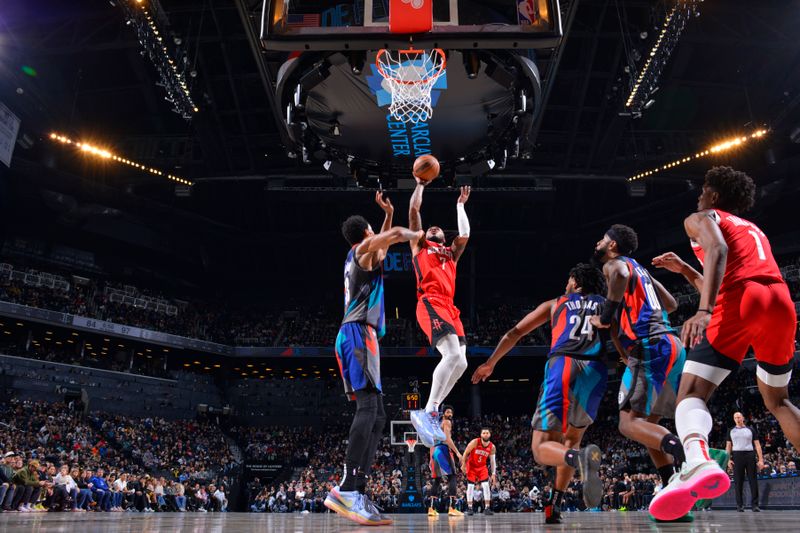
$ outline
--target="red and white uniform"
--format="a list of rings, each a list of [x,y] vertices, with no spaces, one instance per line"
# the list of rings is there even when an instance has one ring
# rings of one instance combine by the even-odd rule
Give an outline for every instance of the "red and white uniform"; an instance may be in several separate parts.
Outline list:
[[[718,209],[710,211],[710,215],[718,224],[728,248],[725,272],[710,322],[706,331],[708,342],[715,351],[734,362],[738,366],[742,361],[749,347],[753,347],[757,361],[771,374],[782,374],[793,359],[795,331],[797,320],[794,304],[772,253],[770,244],[765,234],[754,223]],[[704,250],[696,243],[692,241],[692,248],[700,262],[704,262]]]
[[[453,302],[455,291],[456,265],[453,252],[451,247],[426,240],[421,249],[413,258],[413,262],[417,283],[417,292],[418,302],[416,312],[418,323],[428,337],[432,345],[436,344],[440,338],[448,334],[456,334],[462,341],[465,335],[463,325],[460,319],[460,312]]]
[[[493,443],[489,442],[487,446],[483,445],[482,440],[478,437],[476,446],[471,452],[467,461],[467,479],[469,483],[478,484],[489,480],[488,464],[491,455],[495,453],[495,447]]]

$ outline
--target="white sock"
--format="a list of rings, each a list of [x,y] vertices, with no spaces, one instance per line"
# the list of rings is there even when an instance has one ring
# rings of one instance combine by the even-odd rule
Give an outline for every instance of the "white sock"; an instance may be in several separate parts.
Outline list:
[[[712,429],[713,423],[710,413],[705,402],[699,398],[686,398],[678,404],[675,414],[675,420],[677,433],[683,444],[687,463],[696,463],[711,460],[708,454],[708,435]]]
[[[445,399],[467,367],[465,352],[461,350],[457,335],[449,334],[440,339],[436,346],[437,350],[441,353],[442,358],[434,370],[430,395],[425,408],[426,412],[434,411]]]

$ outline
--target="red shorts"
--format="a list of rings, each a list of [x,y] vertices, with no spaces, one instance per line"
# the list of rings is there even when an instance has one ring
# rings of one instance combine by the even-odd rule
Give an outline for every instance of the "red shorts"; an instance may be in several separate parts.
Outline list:
[[[422,296],[418,301],[416,313],[418,323],[434,347],[441,338],[449,334],[455,334],[461,342],[465,343],[465,335],[463,325],[460,319],[460,312],[451,300],[427,296]]]
[[[475,484],[479,484],[489,480],[488,468],[484,467],[479,469],[471,469],[468,465],[466,476],[469,483]]]
[[[795,308],[787,284],[776,282],[766,284],[754,281],[745,281],[719,295],[706,331],[706,339],[688,353],[687,359],[731,370],[737,369],[751,346],[759,365],[770,374],[782,374],[791,369],[794,355],[794,344],[797,319]]]

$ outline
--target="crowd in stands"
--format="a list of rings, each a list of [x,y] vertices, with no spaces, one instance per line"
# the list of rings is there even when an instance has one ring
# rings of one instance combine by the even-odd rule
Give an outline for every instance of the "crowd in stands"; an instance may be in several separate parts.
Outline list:
[[[250,510],[254,512],[325,512],[322,502],[328,492],[339,480],[349,425],[340,422],[322,429],[305,427],[238,428],[236,435],[245,450],[247,461],[288,463],[295,468],[291,478],[279,484],[262,484],[256,479],[248,489]],[[486,427],[492,429],[492,440],[497,446],[498,484],[492,487],[492,507],[495,512],[524,512],[541,510],[554,482],[554,470],[535,464],[530,448],[530,416],[487,416],[474,420],[457,415],[454,422],[454,441],[461,450]],[[617,428],[615,410],[616,385],[609,388],[597,420],[587,432],[583,442],[597,444],[604,452],[604,462],[600,473],[604,486],[603,510],[645,510],[661,486],[660,478],[654,471],[647,451],[640,445],[621,436]],[[743,369],[724,383],[712,399],[710,406],[715,423],[710,442],[713,447],[723,449],[734,411],[742,411],[760,435],[765,461],[760,477],[783,477],[800,475],[797,469],[800,454],[788,443],[775,420],[764,407],[756,386],[753,371]],[[391,446],[387,435],[381,443],[368,487],[372,499],[388,513],[397,509],[402,486],[402,464],[404,449]],[[565,495],[565,510],[583,510],[581,483],[578,479],[572,481]],[[445,500],[432,492],[431,483],[422,489],[426,504],[445,506]],[[466,509],[464,477],[459,475],[456,505],[461,511]],[[421,453],[425,479],[430,479],[427,464],[427,449],[417,446]],[[789,389],[796,402],[800,396],[800,382],[795,381]],[[477,507],[485,506],[478,495],[475,503]]]
[[[231,481],[229,474],[235,465],[229,448],[219,428],[207,422],[183,421],[167,421],[155,418],[136,419],[99,413],[84,414],[81,402],[65,404],[11,400],[0,405],[0,512],[39,512],[44,511],[99,512],[203,512],[227,510]]]
[[[223,344],[257,346],[333,346],[341,317],[337,306],[283,305],[280,310],[259,307],[242,309],[229,305],[196,300],[188,301],[177,300],[157,291],[107,281],[81,278],[80,282],[65,282],[44,284],[41,271],[23,269],[4,262],[0,267],[0,300],[89,317]],[[494,346],[502,335],[539,302],[518,302],[514,304],[501,301],[481,305],[472,313],[462,309],[462,319],[465,323],[469,345]],[[429,343],[412,318],[389,320],[382,346],[424,346]],[[670,318],[674,326],[680,326],[696,309],[697,293],[678,276],[667,274],[662,277],[678,299],[680,307]],[[795,300],[800,302],[800,258],[792,257],[778,261]],[[549,328],[545,326],[536,330],[521,341],[521,345],[548,345],[550,340]],[[131,295],[123,302],[117,297],[124,292]],[[62,280],[70,279],[68,273],[54,276]]]

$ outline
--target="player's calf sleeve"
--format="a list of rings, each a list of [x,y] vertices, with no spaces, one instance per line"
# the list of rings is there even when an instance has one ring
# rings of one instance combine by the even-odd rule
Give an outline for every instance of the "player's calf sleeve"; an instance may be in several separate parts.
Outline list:
[[[356,490],[359,472],[363,472],[362,464],[369,445],[378,409],[378,399],[376,394],[368,391],[357,391],[355,395],[357,406],[355,415],[351,425],[345,459],[345,472],[340,486],[342,491],[349,491]]]
[[[713,421],[705,401],[699,398],[686,398],[678,404],[675,415],[676,429],[685,451],[687,462],[694,463],[709,460],[707,439],[713,425]]]
[[[457,480],[455,475],[452,475],[448,477],[448,488],[449,496],[451,497],[455,497],[457,492]]]
[[[474,484],[469,483],[467,486],[466,495],[467,503],[471,506],[473,501],[474,493]]]
[[[450,334],[443,337],[437,342],[436,347],[442,357],[440,361],[435,368],[432,379],[431,392],[425,410],[429,412],[435,409],[444,401],[460,375],[466,370],[466,357],[462,357],[458,339],[456,335]],[[456,376],[455,380],[453,380],[454,373]]]
[[[484,481],[481,485],[485,503],[486,501],[487,507],[491,499],[491,494],[490,487],[488,481]]]

